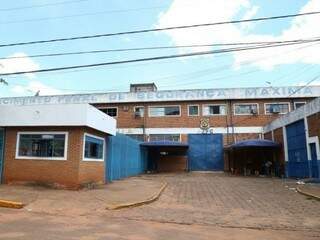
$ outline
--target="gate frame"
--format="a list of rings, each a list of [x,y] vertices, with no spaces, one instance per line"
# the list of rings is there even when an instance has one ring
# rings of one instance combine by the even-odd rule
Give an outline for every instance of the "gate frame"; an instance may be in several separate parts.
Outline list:
[[[188,134],[188,141],[189,147],[188,152],[187,167],[187,171],[223,171],[224,169],[224,158],[223,141],[223,134],[219,133],[191,133],[193,134]],[[221,139],[221,161],[222,165],[221,169],[216,169],[198,170],[193,170],[192,167],[192,161],[189,154],[190,148],[190,146],[192,146],[189,141],[191,135],[204,136],[213,136],[215,135],[220,137]]]
[[[307,129],[305,119],[300,119],[296,121],[289,124],[285,126],[286,132],[287,147],[288,155],[288,162],[286,162],[286,169],[287,177],[307,178],[310,177],[311,172],[310,169],[310,158],[309,143],[307,133]],[[290,158],[289,150],[292,150],[289,148],[288,133],[288,129],[292,127],[291,126],[298,125],[299,123],[303,124],[303,130],[304,134],[298,135],[294,135],[304,137],[304,147],[302,148],[303,147],[299,148],[303,150],[305,154],[304,157],[304,161],[295,161],[291,159]],[[297,176],[296,176],[291,173],[296,171],[292,170],[294,169],[298,171]],[[292,169],[292,165],[299,165],[301,166],[296,166]]]

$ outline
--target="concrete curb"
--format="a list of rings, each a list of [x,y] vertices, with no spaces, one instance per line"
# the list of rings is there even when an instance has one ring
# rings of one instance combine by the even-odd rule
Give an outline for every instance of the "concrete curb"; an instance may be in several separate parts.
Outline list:
[[[167,183],[163,183],[161,187],[157,193],[146,199],[141,201],[118,204],[111,204],[106,206],[106,209],[109,210],[115,210],[125,208],[140,206],[146,204],[148,204],[155,201],[159,198],[161,194],[167,186],[168,185]]]
[[[298,193],[299,191],[299,193],[304,195],[307,196],[312,197],[318,200],[320,200],[320,196],[315,195],[307,192],[301,189],[302,188],[298,186],[296,189]]]
[[[11,201],[3,200],[0,199],[0,207],[11,208],[19,209],[23,208],[24,204],[20,202],[15,202]]]

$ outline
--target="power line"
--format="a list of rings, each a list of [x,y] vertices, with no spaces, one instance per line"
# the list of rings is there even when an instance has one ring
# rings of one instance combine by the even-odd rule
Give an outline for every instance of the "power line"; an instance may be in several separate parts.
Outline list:
[[[8,73],[4,73],[0,74],[0,76],[6,76],[23,74],[32,73],[36,73],[49,72],[65,70],[70,69],[74,69],[87,68],[103,66],[111,65],[124,64],[136,62],[140,62],[160,60],[167,59],[187,57],[196,56],[216,54],[226,53],[238,51],[242,51],[260,49],[264,48],[277,47],[293,45],[297,44],[301,44],[301,42],[297,42],[295,43],[277,44],[271,45],[257,46],[242,48],[233,48],[216,50],[191,53],[160,56],[145,58],[126,60],[109,62],[105,62],[92,64],[80,65],[76,65],[64,67],[49,68],[45,69],[26,71],[14,72]],[[318,40],[311,40],[306,42],[312,42],[319,41],[320,39],[316,39]],[[303,42],[304,43],[307,41]]]
[[[93,12],[77,14],[63,15],[62,16],[50,17],[34,18],[21,20],[17,20],[2,22],[0,22],[1,26],[3,24],[14,24],[18,23],[35,22],[44,21],[55,20],[71,18],[89,16],[101,15],[110,14],[121,13],[134,12],[151,10],[156,9],[162,9],[167,7],[169,6],[156,6],[154,7],[135,8],[129,9],[119,9],[104,11]]]
[[[295,91],[287,96],[288,97],[290,97],[298,92],[309,85],[316,80],[320,78],[320,75],[317,75],[317,76],[313,78],[304,85],[295,90]]]
[[[113,52],[125,52],[132,51],[155,50],[173,49],[182,48],[199,48],[204,47],[227,46],[232,46],[247,45],[270,44],[291,43],[298,42],[311,41],[316,39],[320,37],[314,37],[316,38],[302,39],[298,39],[282,41],[271,41],[251,42],[247,42],[225,43],[203,44],[184,45],[172,46],[164,46],[148,47],[126,48],[117,49],[95,50],[83,51],[69,52],[57,53],[39,54],[24,56],[22,56],[0,57],[0,60],[15,59],[31,58],[50,57],[65,56],[72,55],[93,54]]]
[[[21,10],[28,9],[43,7],[45,7],[61,5],[74,3],[87,1],[89,0],[71,0],[69,1],[63,1],[52,3],[43,4],[33,5],[17,7],[9,8],[4,8],[0,9],[0,12],[9,11]]]
[[[191,81],[184,81],[181,83],[176,83],[176,81],[171,81],[171,83],[166,85],[160,85],[163,87],[168,87],[185,86],[195,84],[200,84],[204,81],[211,81],[220,79],[229,78],[229,77],[224,76],[211,79],[198,81],[194,81],[194,79],[200,77],[198,76],[193,76]],[[284,52],[265,57],[260,58],[256,58],[252,60],[248,61],[241,62],[240,65],[247,65],[261,61],[263,61],[266,59],[272,58],[279,55],[291,52],[292,51],[296,51],[305,48],[310,47],[316,44],[319,44],[319,41],[318,43],[314,43],[311,45],[305,46],[298,48],[292,49],[289,51]],[[308,70],[313,66],[306,65],[306,66],[300,69],[296,69],[299,71],[294,71],[285,74],[273,81],[278,81],[288,77],[288,76],[292,75],[295,77],[302,74],[303,73],[307,70]],[[254,70],[255,71],[251,71],[244,73],[240,73],[236,75],[230,75],[230,78],[241,75],[245,75],[257,72],[259,72]],[[231,65],[226,65],[221,67],[217,70],[221,69],[225,69],[225,68],[230,66]],[[217,71],[213,72],[216,73]]]
[[[147,33],[160,31],[164,31],[180,29],[195,28],[200,27],[217,26],[215,25],[233,24],[247,22],[261,21],[281,19],[288,18],[305,16],[310,15],[320,14],[320,11],[316,11],[314,12],[310,12],[295,14],[266,17],[257,18],[240,20],[226,21],[220,22],[208,23],[188,25],[177,26],[171,27],[159,28],[149,29],[137,30],[121,32],[90,35],[74,37],[63,38],[59,38],[46,40],[40,40],[25,42],[12,43],[4,44],[0,45],[0,47],[6,47],[26,45],[39,44],[57,42],[77,40],[84,39],[88,39],[114,36],[134,34]]]

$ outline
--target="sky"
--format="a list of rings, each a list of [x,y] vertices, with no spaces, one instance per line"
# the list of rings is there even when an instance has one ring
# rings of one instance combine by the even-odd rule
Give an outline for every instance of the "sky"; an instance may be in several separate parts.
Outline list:
[[[98,67],[78,70],[67,70],[59,72],[36,73],[3,77],[9,85],[0,84],[0,97],[19,96],[31,96],[40,90],[40,95],[65,94],[116,91],[128,91],[130,83],[145,83],[154,82],[160,90],[186,89],[279,86],[303,85],[320,74],[320,43],[307,43],[306,44],[246,51],[165,60]],[[314,0],[144,0],[17,0],[13,1],[1,1],[0,12],[0,44],[109,33],[146,29],[236,20],[316,11],[320,11],[320,0]],[[106,53],[36,58],[28,57],[37,54],[43,54],[112,49],[222,43],[266,41],[277,41],[320,37],[320,14],[307,16],[268,21],[214,26],[179,30],[165,31],[51,43],[0,48],[0,58],[19,56],[24,58],[12,59],[0,59],[0,78],[2,73],[36,70],[57,67],[98,63],[203,51],[216,50],[223,47],[177,48],[169,49]],[[311,84],[320,84],[318,79]]]

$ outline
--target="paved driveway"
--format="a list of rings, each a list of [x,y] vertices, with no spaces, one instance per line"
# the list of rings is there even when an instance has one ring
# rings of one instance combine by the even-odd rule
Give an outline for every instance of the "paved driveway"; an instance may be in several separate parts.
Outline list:
[[[30,211],[26,208],[21,210],[0,209],[0,239],[80,239],[84,240],[103,239],[130,239],[134,240],[157,239],[235,239],[247,240],[252,239],[308,239],[313,240],[320,239],[320,201],[310,199],[294,191],[295,182],[277,179],[232,177],[217,173],[201,174],[193,173],[188,174],[154,175],[142,177],[158,181],[167,180],[168,186],[158,201],[139,207],[112,211],[93,209],[87,212],[77,211],[48,211],[36,212]],[[64,200],[68,206],[72,206],[73,198],[66,196]]]
[[[129,219],[141,219],[161,222],[165,222],[189,224],[206,224],[222,226],[254,228],[282,229],[295,230],[311,230],[320,231],[320,201],[314,200],[300,194],[294,190],[295,185],[295,181],[265,178],[254,178],[236,177],[228,176],[222,173],[190,173],[192,174],[171,175],[157,176],[160,179],[164,178],[169,184],[166,190],[158,201],[152,204],[133,209],[122,210],[113,214],[114,216],[121,217],[125,217]]]

